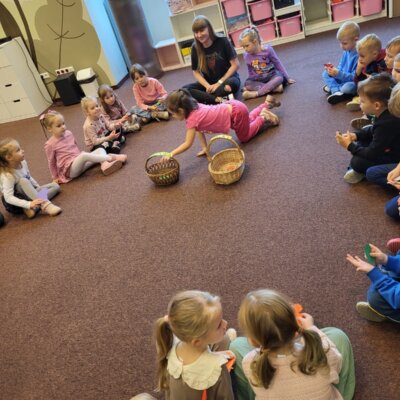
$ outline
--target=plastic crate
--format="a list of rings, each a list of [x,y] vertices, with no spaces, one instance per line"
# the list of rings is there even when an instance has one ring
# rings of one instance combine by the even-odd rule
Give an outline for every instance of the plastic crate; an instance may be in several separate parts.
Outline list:
[[[354,15],[354,0],[346,0],[339,3],[332,3],[331,5],[332,9],[333,21],[337,22],[340,21],[350,19],[355,16]]]
[[[233,42],[235,48],[239,48],[241,47],[239,39],[240,35],[244,30],[248,28],[248,26],[244,27],[235,31],[230,32],[229,34]]]
[[[275,25],[274,21],[273,21],[262,24],[256,26],[259,32],[262,41],[270,41],[276,38],[276,34]]]
[[[229,18],[239,15],[245,14],[246,10],[244,0],[220,0],[223,5],[225,12],[226,17]]]
[[[257,1],[253,3],[248,3],[249,6],[253,22],[254,21],[258,21],[270,18],[272,17],[272,10],[271,1],[269,0],[260,0],[262,1]]]
[[[362,16],[366,16],[379,13],[382,12],[382,0],[360,0],[360,12]]]
[[[285,37],[295,35],[300,33],[301,31],[301,19],[300,15],[295,15],[293,16],[279,19],[278,21],[281,34],[282,37]]]

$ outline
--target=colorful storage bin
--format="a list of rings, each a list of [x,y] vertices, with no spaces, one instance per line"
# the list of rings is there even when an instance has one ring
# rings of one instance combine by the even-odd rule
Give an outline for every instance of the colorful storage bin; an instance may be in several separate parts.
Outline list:
[[[332,3],[331,5],[332,9],[333,21],[337,22],[340,21],[350,19],[355,16],[354,15],[354,0],[347,0],[337,3]]]
[[[300,33],[301,31],[301,19],[300,15],[295,15],[293,16],[279,19],[278,21],[281,34],[282,37],[285,37],[295,35]]]
[[[260,0],[262,1],[258,1],[251,3],[248,4],[251,13],[252,19],[254,22],[270,18],[272,17],[272,10],[271,1],[269,0]]]
[[[382,0],[360,0],[360,12],[362,16],[366,16],[379,13],[382,11]]]
[[[246,10],[244,0],[220,0],[223,5],[225,12],[226,17],[229,18],[244,14],[246,13]]]
[[[271,21],[264,24],[257,25],[257,28],[259,32],[262,41],[270,41],[276,38],[275,22]]]
[[[235,31],[230,32],[229,34],[233,42],[235,48],[239,48],[241,47],[239,39],[240,35],[244,30],[248,28],[248,26],[244,27]]]

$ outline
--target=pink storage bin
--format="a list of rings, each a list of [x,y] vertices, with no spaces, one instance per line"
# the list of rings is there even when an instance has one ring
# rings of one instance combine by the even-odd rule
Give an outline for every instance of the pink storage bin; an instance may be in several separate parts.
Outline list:
[[[276,34],[275,25],[274,21],[272,21],[267,23],[258,25],[257,28],[259,32],[262,41],[270,41],[276,38]]]
[[[229,18],[244,14],[246,13],[246,10],[244,0],[220,0],[223,5],[225,12],[227,18]]]
[[[296,15],[291,17],[278,20],[279,25],[282,38],[283,37],[285,37],[295,35],[300,33],[301,31],[301,22],[300,15]]]
[[[382,0],[360,0],[360,12],[362,16],[366,16],[379,13],[382,11]]]
[[[235,49],[236,48],[240,48],[241,46],[239,41],[239,37],[242,32],[249,27],[247,26],[244,27],[235,31],[230,32],[229,34],[234,44]]]
[[[270,18],[272,17],[272,10],[271,1],[269,0],[262,0],[252,3],[248,3],[249,6],[252,18],[253,21],[257,21]]]
[[[346,0],[344,1],[339,3],[331,4],[333,17],[333,21],[337,22],[340,21],[349,19],[353,17],[354,17],[354,0]]]

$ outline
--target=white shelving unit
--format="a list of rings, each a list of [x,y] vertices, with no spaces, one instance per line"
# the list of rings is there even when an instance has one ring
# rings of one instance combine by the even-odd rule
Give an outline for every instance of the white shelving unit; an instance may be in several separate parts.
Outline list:
[[[170,70],[190,65],[190,60],[188,56],[185,60],[182,54],[182,48],[190,47],[193,40],[192,24],[194,18],[198,15],[204,15],[210,20],[216,32],[225,32],[222,14],[217,0],[192,0],[193,7],[185,11],[178,14],[170,14],[169,18],[174,32],[174,38],[168,39],[157,43],[155,46],[161,66],[163,70]]]
[[[337,30],[344,21],[334,21],[331,0],[326,0],[317,2],[314,0],[302,0],[305,24],[305,34],[308,35],[319,33],[330,30]],[[366,16],[361,15],[360,0],[354,0],[354,16],[348,19],[355,22],[360,23],[374,19],[385,17],[388,15],[387,10],[387,0],[382,0],[382,12]]]
[[[18,37],[0,45],[0,123],[10,122],[40,115],[44,110],[52,104],[50,96],[26,48],[21,38]]]

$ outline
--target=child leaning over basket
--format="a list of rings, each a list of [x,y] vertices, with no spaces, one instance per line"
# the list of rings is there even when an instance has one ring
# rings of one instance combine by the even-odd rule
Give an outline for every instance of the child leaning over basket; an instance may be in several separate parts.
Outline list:
[[[268,109],[280,104],[271,96],[267,96],[266,102],[260,105],[255,109],[249,113],[248,109],[242,102],[235,100],[230,100],[224,103],[217,105],[206,105],[198,103],[190,94],[187,89],[179,89],[170,93],[166,100],[167,109],[171,113],[173,117],[179,120],[186,120],[186,141],[179,146],[170,153],[171,157],[175,156],[187,150],[192,146],[197,132],[203,149],[196,155],[200,156],[206,154],[207,142],[205,137],[205,133],[228,133],[231,128],[235,131],[238,138],[241,142],[247,142],[259,132],[267,126],[274,126],[279,124],[279,118]]]
[[[104,84],[99,87],[98,92],[98,96],[100,100],[102,113],[104,117],[113,129],[118,128],[122,123],[122,132],[125,133],[133,132],[137,131],[141,129],[141,127],[137,120],[136,116],[128,113],[126,107],[118,97],[114,91],[110,86]]]
[[[160,120],[160,119],[167,120],[170,118],[165,106],[165,100],[168,94],[162,84],[155,78],[148,77],[146,70],[139,64],[134,64],[130,70],[130,76],[134,83],[133,88],[133,92],[137,105],[130,110],[130,113],[136,115],[142,123],[146,123],[153,119]]]

